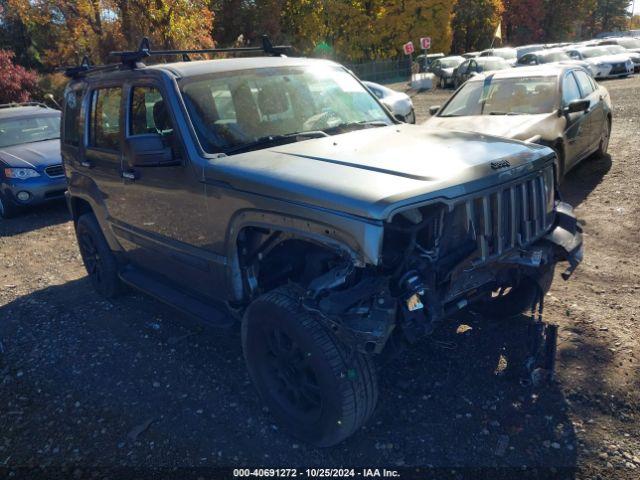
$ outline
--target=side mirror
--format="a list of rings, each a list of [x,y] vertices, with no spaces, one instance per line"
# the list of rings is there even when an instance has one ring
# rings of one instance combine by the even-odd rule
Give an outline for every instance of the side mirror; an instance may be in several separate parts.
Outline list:
[[[164,139],[160,134],[152,133],[148,134],[137,135],[126,139],[125,147],[130,166],[135,167],[151,167],[174,166],[180,165],[182,161],[174,159],[172,149],[165,145]]]
[[[440,110],[441,106],[437,105],[438,106],[431,106],[429,109],[429,113],[432,117],[433,116]]]
[[[564,107],[563,111],[565,114],[569,114],[582,112],[586,112],[590,107],[590,100],[573,100],[568,106]]]

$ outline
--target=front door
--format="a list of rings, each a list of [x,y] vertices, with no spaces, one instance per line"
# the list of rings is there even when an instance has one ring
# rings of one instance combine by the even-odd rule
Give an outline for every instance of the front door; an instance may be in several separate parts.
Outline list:
[[[589,147],[591,135],[590,116],[585,112],[565,113],[566,122],[565,133],[565,173],[582,157]],[[567,72],[563,78],[562,87],[562,108],[566,107],[572,102],[576,100],[580,100],[582,97],[577,81],[572,72]]]
[[[161,88],[154,83],[143,83],[127,85],[125,108],[125,144],[137,136],[158,136],[171,151],[172,163],[158,166],[139,166],[130,148],[125,148],[122,167],[124,190],[121,210],[115,230],[125,246],[132,261],[140,267],[162,276],[177,286],[208,296],[216,297],[216,289],[211,280],[211,272],[219,258],[209,252],[210,241],[204,188],[194,168],[189,162],[178,132],[174,129],[175,121],[171,109]]]

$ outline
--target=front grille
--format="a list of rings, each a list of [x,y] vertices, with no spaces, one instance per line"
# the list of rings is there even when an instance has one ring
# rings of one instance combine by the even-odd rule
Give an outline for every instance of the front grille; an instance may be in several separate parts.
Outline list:
[[[627,73],[627,68],[625,63],[617,63],[612,65],[612,70],[611,68],[610,74],[616,74]]]
[[[64,196],[66,190],[65,189],[61,189],[61,190],[50,191],[46,193],[45,193],[44,197],[47,199],[60,198]]]
[[[482,262],[501,255],[508,250],[526,246],[541,237],[549,228],[553,220],[553,167],[549,167],[526,179],[474,198],[466,200],[460,207],[464,208],[468,232],[477,242],[478,260]]]
[[[64,176],[64,169],[62,164],[58,164],[60,165],[53,165],[46,168],[45,169],[46,174],[50,177],[52,178],[56,178]]]

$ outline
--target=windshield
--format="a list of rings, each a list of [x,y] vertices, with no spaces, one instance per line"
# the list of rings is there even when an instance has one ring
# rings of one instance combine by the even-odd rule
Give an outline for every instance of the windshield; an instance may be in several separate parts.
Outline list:
[[[610,53],[615,54],[627,54],[628,52],[625,48],[618,45],[610,45],[605,47]]]
[[[446,117],[481,115],[538,114],[551,113],[559,106],[558,91],[556,84],[556,77],[538,77],[499,79],[489,77],[482,81],[474,81],[466,83],[462,88],[445,107],[439,116]]]
[[[550,53],[546,53],[541,55],[541,57],[544,61],[544,63],[558,62],[563,61],[572,60],[570,56],[567,53],[563,52],[554,52]]]
[[[0,119],[0,148],[5,147],[60,138],[60,117],[57,115],[49,115],[45,116],[29,116]]]
[[[640,48],[640,39],[626,38],[624,39],[618,39],[617,42],[620,45],[628,49],[635,49]]]
[[[462,57],[460,58],[445,59],[441,60],[441,67],[444,68],[454,68],[460,65],[464,60]]]
[[[604,47],[596,47],[592,48],[586,49],[578,51],[582,54],[583,58],[594,58],[596,57],[610,55],[611,53]]]
[[[495,49],[492,53],[493,56],[497,56],[508,60],[508,59],[512,59],[517,57],[517,50],[513,49]]]
[[[353,129],[392,124],[392,119],[374,98],[354,77],[341,67],[329,65],[266,68],[227,72],[220,74],[210,74],[184,80],[180,85],[188,112],[203,148],[208,153],[230,153],[239,151],[245,147],[265,148],[273,137],[281,142],[286,135],[292,141],[339,133]]]
[[[476,60],[480,68],[481,66],[480,71],[490,71],[501,70],[505,69],[510,68],[508,64],[503,60],[494,59],[492,60],[485,60],[480,58]]]

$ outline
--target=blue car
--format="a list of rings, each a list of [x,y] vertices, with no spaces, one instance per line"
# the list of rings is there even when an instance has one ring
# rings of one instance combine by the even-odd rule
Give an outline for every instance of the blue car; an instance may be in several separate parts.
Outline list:
[[[66,190],[66,181],[60,155],[60,112],[41,104],[33,103],[0,105],[0,217],[9,218],[19,212],[22,207],[36,205],[63,198]]]

